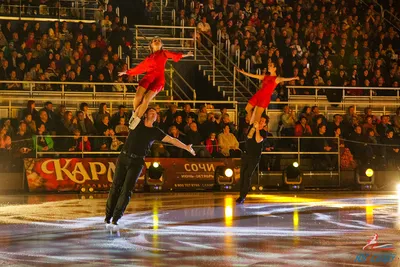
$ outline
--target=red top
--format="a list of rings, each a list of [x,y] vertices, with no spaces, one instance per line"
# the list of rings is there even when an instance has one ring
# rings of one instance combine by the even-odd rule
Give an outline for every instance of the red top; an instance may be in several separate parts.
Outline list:
[[[220,151],[218,143],[218,141],[219,140],[215,139],[215,144],[216,144],[214,147],[210,138],[209,138],[207,139],[206,139],[205,143],[207,151],[211,154],[214,152],[218,152]]]
[[[172,59],[173,61],[177,62],[181,59],[183,55],[182,53],[178,53],[172,52],[165,50],[160,50],[158,51],[153,53],[149,56],[143,61],[135,67],[131,69],[129,69],[126,73],[131,76],[141,74],[145,72],[147,73],[158,74],[164,76],[165,65],[168,59]]]
[[[262,86],[261,89],[266,89],[272,93],[276,86],[277,86],[276,81],[277,76],[273,76],[265,75],[265,76],[262,82]]]
[[[299,123],[298,122],[295,126],[295,134],[293,134],[297,137],[308,135],[312,135],[312,133],[311,129],[309,125],[306,125],[305,128]]]

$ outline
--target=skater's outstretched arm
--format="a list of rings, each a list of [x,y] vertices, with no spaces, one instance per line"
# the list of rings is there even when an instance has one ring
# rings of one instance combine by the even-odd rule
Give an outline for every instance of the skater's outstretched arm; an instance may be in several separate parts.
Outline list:
[[[127,75],[132,76],[141,74],[147,71],[148,67],[148,58],[145,59],[145,60],[140,63],[135,67],[124,72],[119,72],[118,75],[119,76]]]
[[[180,53],[168,51],[166,50],[164,50],[164,52],[168,59],[172,59],[175,62],[177,62],[182,58],[193,56],[193,54],[192,52],[188,52],[187,54]]]
[[[261,143],[262,142],[264,138],[260,135],[259,123],[256,120],[253,125],[253,126],[256,130],[256,133],[255,131],[256,136],[255,138],[257,143]]]
[[[277,77],[276,79],[276,83],[278,84],[282,82],[289,82],[293,80],[299,80],[299,77],[286,78],[282,77]]]
[[[265,75],[259,75],[248,73],[240,69],[235,67],[236,70],[242,74],[249,77],[254,78],[261,80],[263,80],[265,77]]]
[[[162,142],[165,142],[173,145],[177,147],[185,150],[192,154],[194,157],[196,154],[192,147],[192,144],[187,145],[183,143],[177,139],[172,137],[168,135],[166,135],[162,140]]]

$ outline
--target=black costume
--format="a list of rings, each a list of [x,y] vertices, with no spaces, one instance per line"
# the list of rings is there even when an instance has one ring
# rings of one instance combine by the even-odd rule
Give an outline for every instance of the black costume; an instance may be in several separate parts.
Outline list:
[[[118,158],[112,185],[109,194],[106,206],[106,222],[109,222],[112,217],[114,225],[121,218],[130,200],[132,190],[144,166],[144,159],[154,141],[161,141],[166,135],[162,130],[156,127],[146,127],[142,121],[133,131],[130,131],[121,153]]]
[[[257,143],[256,140],[256,134],[255,132],[252,138],[246,140],[246,151],[242,155],[241,161],[240,182],[240,196],[237,202],[243,202],[247,195],[249,191],[251,184],[251,179],[258,164],[259,164],[261,156],[263,149],[263,142]],[[260,132],[261,137],[265,139],[267,135],[266,131],[262,129]]]

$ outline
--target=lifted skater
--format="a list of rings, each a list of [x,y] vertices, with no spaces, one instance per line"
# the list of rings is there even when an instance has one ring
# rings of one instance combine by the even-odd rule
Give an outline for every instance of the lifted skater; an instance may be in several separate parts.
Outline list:
[[[268,71],[270,75],[258,75],[245,72],[243,70],[237,69],[240,73],[249,77],[258,79],[262,80],[262,84],[261,89],[257,91],[249,101],[245,109],[247,113],[247,118],[251,125],[255,122],[260,122],[261,117],[263,113],[268,106],[270,102],[272,94],[277,85],[282,82],[286,82],[294,80],[299,80],[299,77],[287,78],[276,76],[276,68],[275,63],[272,62],[268,64]],[[248,134],[248,138],[252,138],[254,134],[253,128]]]
[[[141,120],[141,118],[147,109],[149,104],[154,97],[164,88],[165,82],[164,71],[165,73],[165,65],[168,59],[171,59],[177,63],[182,57],[194,56],[192,52],[186,54],[171,52],[163,49],[163,43],[159,37],[154,37],[150,43],[149,46],[151,53],[147,58],[135,67],[124,72],[120,72],[118,76],[127,75],[138,75],[146,72],[145,76],[140,81],[135,96],[133,106],[133,113],[129,123],[129,127],[132,131],[138,125]]]
[[[144,159],[152,144],[156,140],[168,143],[180,148],[186,150],[193,155],[196,155],[191,145],[186,145],[174,138],[166,134],[160,129],[157,127],[152,127],[157,118],[157,114],[155,108],[148,108],[146,112],[144,121],[137,126],[135,130],[131,130],[118,158],[112,184],[107,201],[105,223],[109,224],[111,220],[113,225],[118,225],[118,221],[122,216],[130,200],[132,190],[144,166]]]
[[[266,125],[266,117],[261,117],[259,122],[255,121],[252,128],[248,131],[250,132],[252,129],[255,133],[252,138],[248,138],[246,141],[246,151],[242,155],[241,161],[240,180],[240,197],[235,202],[239,204],[243,204],[248,193],[251,185],[251,178],[260,160],[263,147],[263,141],[267,136],[267,132],[263,129]]]

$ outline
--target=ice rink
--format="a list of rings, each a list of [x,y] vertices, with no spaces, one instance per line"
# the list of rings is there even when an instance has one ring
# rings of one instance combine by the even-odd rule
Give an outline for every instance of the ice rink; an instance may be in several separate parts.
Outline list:
[[[194,193],[134,194],[124,216],[120,221],[120,230],[110,233],[103,224],[106,195],[0,195],[0,263],[8,265],[44,266],[65,265],[96,266],[250,266],[400,266],[400,215],[399,196],[395,193],[330,193],[326,192],[266,193],[249,195],[244,205],[236,206],[237,193]],[[362,249],[375,234],[378,235],[375,243]]]

